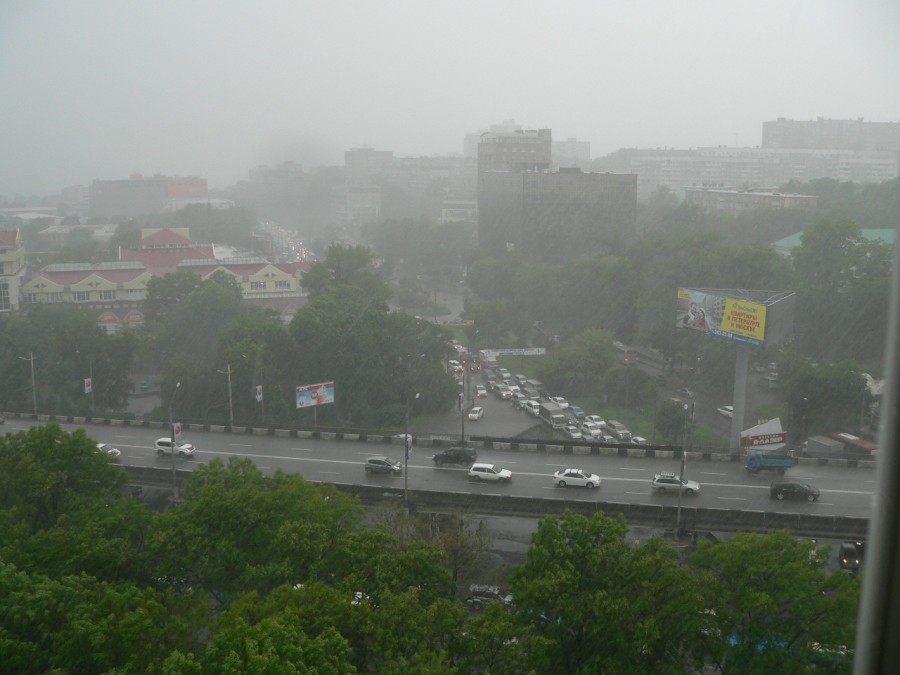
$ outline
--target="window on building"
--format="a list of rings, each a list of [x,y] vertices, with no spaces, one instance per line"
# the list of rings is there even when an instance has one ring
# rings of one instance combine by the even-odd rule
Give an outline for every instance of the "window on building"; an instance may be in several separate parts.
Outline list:
[[[84,302],[89,301],[89,292],[85,291],[74,291],[73,294],[73,302]]]
[[[285,280],[277,280],[275,283],[275,288],[279,290],[286,290],[290,289],[290,282]]]
[[[100,300],[116,300],[116,292],[113,290],[101,290],[100,293]]]
[[[4,279],[0,279],[0,311],[8,311],[11,309],[9,289],[8,281]]]
[[[263,282],[257,281],[251,281],[250,288],[251,286],[251,290],[266,290],[266,282],[262,281]]]
[[[55,303],[60,303],[64,301],[63,292],[51,292],[47,294],[46,302]]]

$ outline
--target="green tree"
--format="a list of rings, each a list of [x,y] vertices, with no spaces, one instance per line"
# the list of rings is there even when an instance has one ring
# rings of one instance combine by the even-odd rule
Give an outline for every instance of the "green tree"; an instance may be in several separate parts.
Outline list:
[[[331,552],[340,540],[361,524],[362,512],[352,500],[327,487],[319,488],[305,482],[300,475],[278,472],[272,477],[265,477],[249,459],[231,458],[227,466],[217,459],[194,472],[182,505],[158,518],[149,537],[149,545],[159,561],[157,568],[161,576],[186,580],[197,588],[202,588],[223,603],[229,602],[242,592],[254,590],[266,592],[282,584],[295,584],[327,574]]]
[[[127,480],[125,473],[104,453],[97,452],[96,443],[80,429],[70,434],[61,430],[56,423],[51,424],[0,437],[0,508],[2,512],[2,529],[8,534],[19,533],[27,536],[56,525],[61,517],[92,505],[100,505],[117,498],[120,490]],[[8,541],[5,535],[0,541]]]
[[[788,531],[760,534],[738,532],[731,541],[713,545],[705,542],[688,558],[688,568],[699,579],[705,600],[704,614],[708,624],[705,633],[712,662],[723,673],[772,672],[805,672],[818,656],[817,645],[831,648],[852,646],[855,641],[855,621],[859,599],[859,581],[840,571],[830,574],[825,570],[828,560],[827,549],[816,550],[813,542],[797,542]],[[850,665],[830,664],[829,672],[850,672]]]
[[[330,290],[343,286],[351,286],[365,293],[371,305],[385,310],[390,293],[384,278],[374,269],[371,250],[363,246],[346,246],[339,244],[332,244],[327,248],[325,260],[314,265],[304,276],[302,282],[312,300]]]
[[[535,632],[549,642],[543,656],[547,664],[546,672],[586,673],[621,672],[624,663],[635,672],[685,673],[701,665],[698,620],[704,607],[702,593],[684,568],[677,565],[677,557],[671,546],[657,537],[637,547],[626,542],[627,526],[623,517],[613,520],[599,513],[588,519],[567,511],[563,516],[543,518],[533,538],[526,562],[512,572],[511,583],[519,619],[534,626]]]
[[[695,423],[690,419],[683,402],[668,399],[658,404],[655,422],[655,430],[666,444],[682,446],[686,433],[689,437]]]
[[[596,391],[598,383],[602,382],[607,372],[614,364],[617,354],[610,334],[600,329],[586,330],[573,338],[557,345],[551,356],[543,360],[539,367],[539,376],[550,388],[569,392],[571,396]]]

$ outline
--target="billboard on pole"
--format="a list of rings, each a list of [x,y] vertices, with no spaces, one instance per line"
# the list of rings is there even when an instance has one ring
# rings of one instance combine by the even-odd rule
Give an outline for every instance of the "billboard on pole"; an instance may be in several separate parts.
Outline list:
[[[300,386],[296,386],[296,408],[301,408],[321,405],[334,402],[334,382],[329,382],[317,384]]]
[[[764,348],[766,340],[767,305],[703,290],[679,288],[677,303],[677,327],[701,332],[716,337]]]

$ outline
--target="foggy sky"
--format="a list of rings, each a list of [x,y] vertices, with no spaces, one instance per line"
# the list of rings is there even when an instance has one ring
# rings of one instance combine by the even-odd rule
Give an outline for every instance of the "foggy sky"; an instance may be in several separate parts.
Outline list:
[[[623,147],[759,146],[762,122],[780,117],[900,121],[900,4],[893,0],[616,1],[320,0],[77,0],[1,0],[0,5],[0,196],[56,194],[63,187],[138,173],[207,177],[213,189],[247,178],[248,168],[290,160],[310,166],[342,163],[345,149],[366,146],[404,156],[462,153],[463,135],[512,118],[527,128],[550,127],[556,140],[572,137],[591,142],[594,158]]]

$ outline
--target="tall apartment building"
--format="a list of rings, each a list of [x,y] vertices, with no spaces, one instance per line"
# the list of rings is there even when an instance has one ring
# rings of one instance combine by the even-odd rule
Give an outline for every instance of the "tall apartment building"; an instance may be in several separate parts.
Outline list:
[[[347,182],[350,187],[368,187],[374,184],[379,175],[394,161],[393,153],[389,151],[381,151],[368,148],[358,148],[345,151],[345,170]]]
[[[637,176],[624,174],[585,173],[578,169],[562,169],[558,172],[480,171],[478,196],[479,246],[494,253],[512,250],[520,250],[531,256],[546,262],[560,263],[584,253],[600,252],[633,240],[636,235]]]
[[[580,141],[575,138],[570,137],[564,141],[552,141],[551,151],[554,168],[580,168],[583,170],[588,170],[591,158],[590,153],[590,141]]]
[[[482,134],[478,148],[478,173],[490,171],[536,171],[547,170],[551,167],[552,134],[550,129],[540,129],[536,130],[518,130],[510,132],[487,132]]]
[[[855,120],[831,120],[820,117],[812,121],[800,121],[781,118],[763,123],[762,138],[762,148],[769,149],[840,150],[868,153],[877,152],[896,153],[900,152],[900,122],[865,122],[862,117]]]

